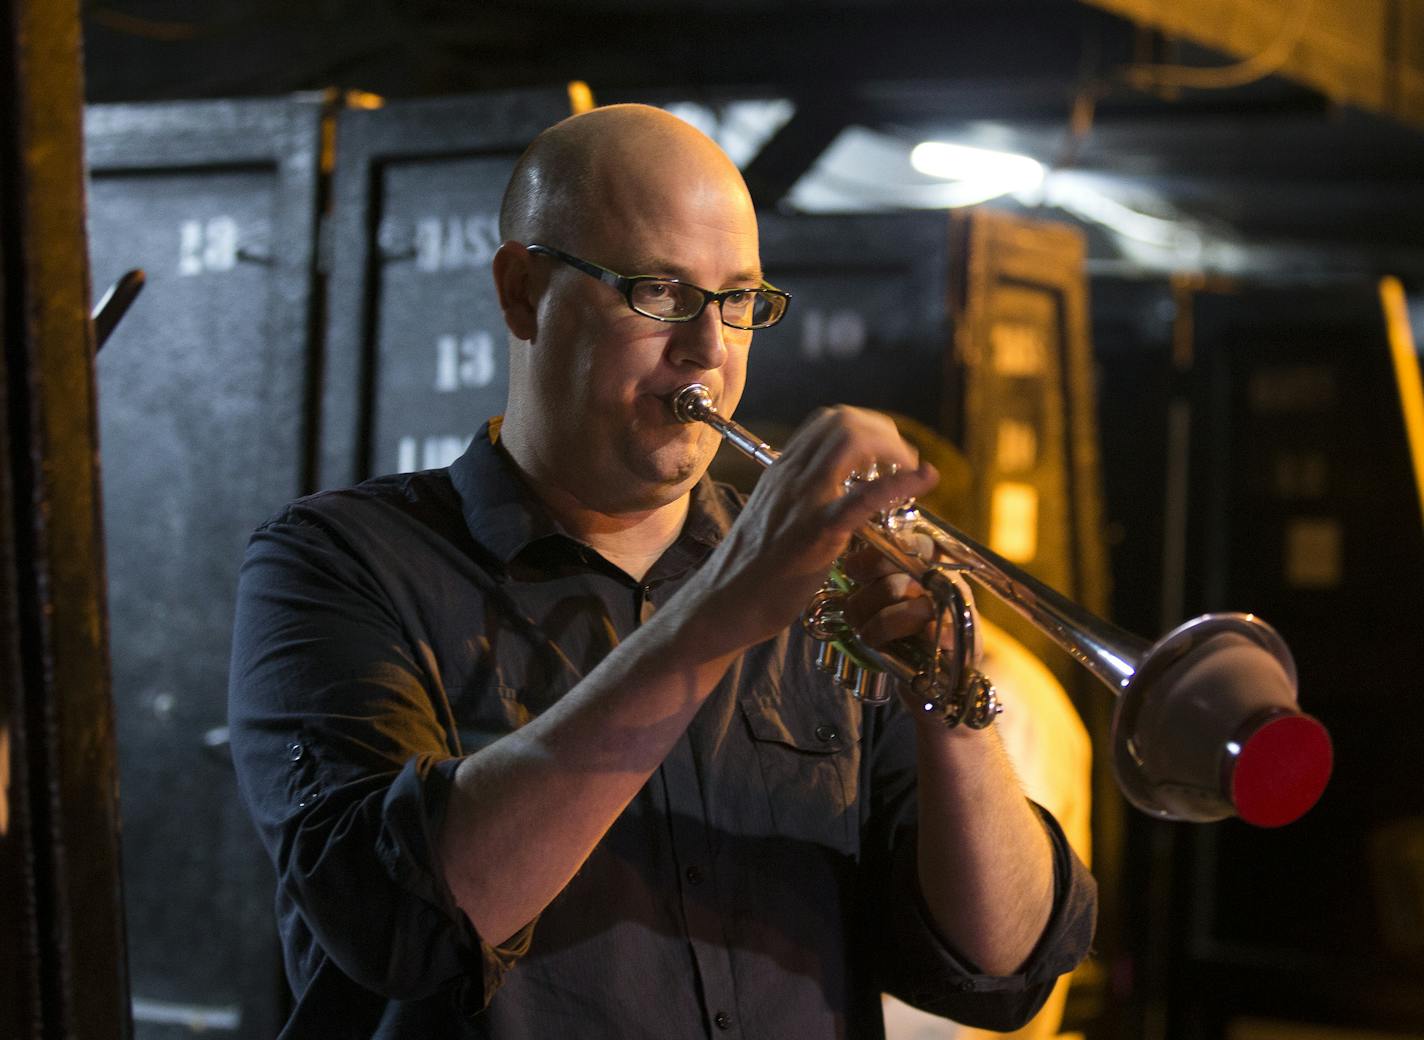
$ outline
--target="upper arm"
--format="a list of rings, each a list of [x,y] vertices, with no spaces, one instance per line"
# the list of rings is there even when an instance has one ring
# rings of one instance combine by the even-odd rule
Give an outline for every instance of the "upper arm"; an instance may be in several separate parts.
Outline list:
[[[439,708],[432,677],[378,580],[318,526],[284,523],[265,526],[253,538],[240,576],[229,690],[229,720],[239,787],[277,870],[278,884],[326,954],[366,987],[393,994],[415,992],[466,971],[476,941],[453,905],[433,860],[432,844],[458,745]]]

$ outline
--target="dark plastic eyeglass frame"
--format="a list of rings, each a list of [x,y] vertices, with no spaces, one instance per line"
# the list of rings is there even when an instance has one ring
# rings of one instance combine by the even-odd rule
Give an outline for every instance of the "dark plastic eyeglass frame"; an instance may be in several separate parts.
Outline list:
[[[678,278],[654,275],[625,276],[599,265],[546,245],[534,243],[526,246],[528,252],[552,257],[618,290],[634,313],[664,323],[684,323],[697,320],[710,303],[716,303],[719,317],[726,327],[747,331],[771,327],[781,321],[789,309],[791,293],[776,288],[764,280],[756,289],[740,288],[714,292]],[[674,283],[699,292],[702,297],[702,304],[693,314],[677,317],[663,317],[639,309],[633,304],[632,293],[636,285],[646,282],[665,282]],[[750,290],[782,298],[785,304],[775,320],[761,324],[741,325],[728,321],[722,310],[722,300]]]

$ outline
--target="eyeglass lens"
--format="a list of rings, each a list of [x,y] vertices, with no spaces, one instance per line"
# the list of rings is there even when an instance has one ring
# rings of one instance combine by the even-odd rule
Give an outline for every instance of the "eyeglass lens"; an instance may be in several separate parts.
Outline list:
[[[649,316],[667,320],[675,320],[696,314],[703,305],[704,295],[701,290],[680,282],[657,280],[638,281],[632,288],[630,297],[634,309]],[[721,317],[725,323],[739,327],[750,327],[774,322],[784,306],[784,300],[752,289],[722,298]]]

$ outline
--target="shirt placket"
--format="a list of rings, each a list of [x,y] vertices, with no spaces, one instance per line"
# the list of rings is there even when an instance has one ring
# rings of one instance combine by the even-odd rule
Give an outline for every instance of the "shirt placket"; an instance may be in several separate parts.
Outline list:
[[[685,731],[661,764],[657,774],[667,808],[674,860],[677,871],[678,894],[702,997],[707,1035],[715,1037],[744,1035],[736,1005],[730,950],[718,906],[709,828],[702,791],[689,736]],[[642,584],[637,591],[637,616],[643,624],[656,611],[652,584]]]

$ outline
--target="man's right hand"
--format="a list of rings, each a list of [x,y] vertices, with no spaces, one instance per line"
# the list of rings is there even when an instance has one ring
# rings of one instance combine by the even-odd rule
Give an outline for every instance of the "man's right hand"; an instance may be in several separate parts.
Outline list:
[[[847,406],[819,409],[792,437],[781,457],[766,472],[727,537],[682,594],[696,599],[692,614],[712,621],[700,635],[715,655],[734,653],[772,636],[794,621],[821,585],[834,561],[845,551],[852,535],[876,514],[905,499],[925,493],[936,485],[939,473],[900,437],[891,419],[879,413]],[[874,463],[882,476],[845,487],[851,472],[866,473]]]

